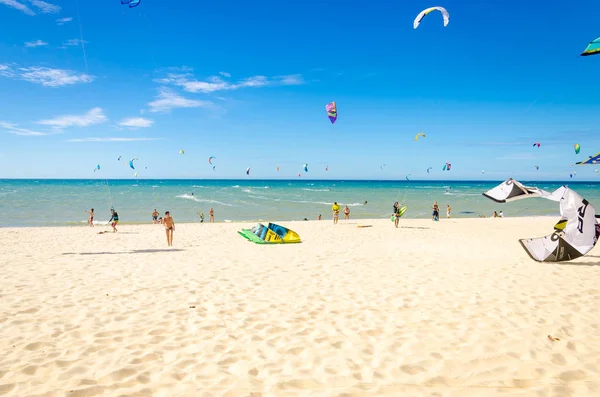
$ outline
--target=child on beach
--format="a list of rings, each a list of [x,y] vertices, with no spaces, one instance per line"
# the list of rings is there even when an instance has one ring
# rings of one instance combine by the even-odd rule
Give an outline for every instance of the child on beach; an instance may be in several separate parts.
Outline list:
[[[214,212],[213,208],[210,208],[209,215],[209,222],[215,223],[214,222]]]
[[[200,212],[197,212],[200,218],[200,223],[203,223],[204,221],[204,214]]]
[[[89,223],[91,227],[94,227],[93,221],[94,217],[94,209],[92,208],[91,207],[90,211],[84,211],[89,214],[88,225]]]
[[[449,204],[447,204],[447,218],[451,218],[450,217],[451,208]]]
[[[318,216],[318,220],[322,220],[322,217],[320,213]]]
[[[170,216],[170,212],[166,210],[165,215],[163,221],[166,231],[168,246],[172,246],[173,235],[174,229],[175,231],[175,226],[173,218]]]
[[[333,217],[333,223],[336,224],[338,223],[339,214],[340,210],[340,206],[335,201],[332,207]]]
[[[153,224],[157,224],[158,222],[158,218],[159,214],[157,210],[155,208],[152,214]]]
[[[345,220],[349,220],[350,218],[350,210],[348,206],[349,205],[345,205],[344,212],[344,218]]]
[[[112,207],[111,210],[111,215],[112,215],[109,221],[109,224],[110,222],[113,229],[113,233],[118,231],[116,228],[116,224],[117,226],[119,219],[118,214]]]

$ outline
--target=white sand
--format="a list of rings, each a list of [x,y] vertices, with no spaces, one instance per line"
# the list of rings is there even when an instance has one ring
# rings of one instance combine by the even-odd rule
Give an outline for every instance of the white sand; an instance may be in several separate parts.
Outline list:
[[[120,226],[120,234],[96,235],[103,227],[0,229],[0,396],[253,396],[439,396],[600,396],[600,259],[593,253],[570,263],[552,264],[532,262],[516,239],[544,235],[551,231],[555,218],[485,219],[449,220],[401,220],[402,229],[395,229],[389,220],[357,221],[374,227],[358,229],[354,221],[333,226],[330,221],[281,222],[303,236],[304,244],[269,246],[254,245],[236,234],[241,224],[177,224],[173,249],[168,249],[162,226]],[[561,340],[549,341],[548,334]]]

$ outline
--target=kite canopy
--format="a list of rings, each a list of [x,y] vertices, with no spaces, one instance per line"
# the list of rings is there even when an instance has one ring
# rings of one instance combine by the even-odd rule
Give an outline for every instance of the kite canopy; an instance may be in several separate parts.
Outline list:
[[[536,145],[538,148],[542,145],[538,142],[536,142],[532,145],[535,147]]]
[[[579,144],[575,144],[574,147],[576,155],[577,154],[579,154],[580,150],[580,146]]]
[[[94,168],[93,172],[94,171],[95,172],[101,168],[99,164]]]
[[[559,202],[561,218],[554,227],[555,231],[551,234],[545,237],[518,240],[532,259],[541,262],[556,262],[569,261],[585,255],[595,246],[600,235],[600,226],[597,222],[594,207],[574,191],[564,185],[553,192],[549,193],[534,187],[526,187],[513,179],[509,179],[500,185],[483,194],[485,196],[497,202],[505,202],[519,198],[540,197]]]
[[[306,164],[303,165],[303,170],[306,172],[308,172],[308,165]]]
[[[428,167],[427,169],[427,173],[430,173],[430,171],[432,168],[433,167]]]
[[[295,232],[282,226],[272,223],[270,223],[266,226],[258,222],[252,229],[243,229],[237,233],[252,242],[259,244],[277,244],[300,243],[301,241],[300,236]]]
[[[335,101],[332,102],[326,105],[326,110],[329,118],[332,124],[337,120],[337,107]]]
[[[596,154],[592,156],[591,156],[586,160],[581,162],[577,162],[576,165],[592,165],[599,164],[600,162],[600,152]]]
[[[449,14],[446,9],[442,7],[437,6],[435,7],[431,7],[424,10],[419,13],[415,19],[413,25],[415,30],[418,27],[424,17],[433,11],[440,11],[442,14],[444,22],[444,27],[448,26],[449,20]]]
[[[425,137],[426,137],[426,134],[422,133],[418,133],[415,137],[415,141],[418,141],[418,139],[420,136]]]
[[[246,170],[246,175],[249,175],[251,168],[252,167],[248,167]]]
[[[451,167],[451,163],[445,163],[443,167],[443,170],[446,171],[450,171]]]
[[[135,168],[133,162],[134,161],[138,160],[138,158],[133,158],[129,161],[129,165],[131,169],[135,170]]]
[[[208,159],[209,164],[213,165],[211,164],[213,164],[212,161],[214,159],[216,159],[216,157],[212,156],[211,155]]]
[[[590,42],[587,48],[579,55],[584,56],[595,55],[600,54],[600,37]]]
[[[182,155],[186,152],[182,149],[182,150],[179,151],[179,154]]]
[[[130,8],[136,7],[140,4],[141,0],[121,0],[121,4],[123,5],[128,4]]]

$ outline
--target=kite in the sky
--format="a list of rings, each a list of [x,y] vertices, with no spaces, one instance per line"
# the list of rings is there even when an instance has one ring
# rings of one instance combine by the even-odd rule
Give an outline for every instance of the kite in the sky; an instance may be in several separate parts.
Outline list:
[[[131,169],[135,170],[135,168],[133,162],[134,161],[138,160],[138,158],[133,158],[129,161],[129,165]]]
[[[179,152],[180,155],[183,155],[185,153],[183,149],[182,148]]]
[[[433,11],[440,11],[443,17],[444,23],[444,27],[448,26],[449,20],[449,14],[446,9],[442,7],[437,6],[435,7],[431,7],[424,10],[419,13],[415,19],[413,25],[415,30],[418,27],[424,17]]]
[[[93,171],[96,172],[98,170],[100,170],[100,165],[97,165],[94,169]]]
[[[136,7],[140,4],[141,0],[121,0],[121,4],[123,5],[128,4],[130,8]]]
[[[405,176],[405,179],[408,181],[410,181],[409,176],[411,176],[411,174],[407,174],[409,175]]]
[[[123,156],[118,156],[118,159],[116,160],[120,161],[122,157]]]
[[[425,137],[426,137],[426,134],[422,133],[418,133],[415,137],[415,139],[414,137],[415,141],[419,141],[418,140],[420,136]]]
[[[576,155],[577,154],[579,154],[580,150],[580,146],[579,144],[575,144],[574,147]]]
[[[337,120],[337,107],[335,101],[332,102],[326,105],[326,110],[329,118],[332,124]]]
[[[213,171],[215,171],[216,166],[211,167],[213,168]]]
[[[328,166],[326,166],[325,171],[328,171]]]
[[[450,171],[451,167],[451,163],[445,163],[444,167],[443,165],[443,170],[446,171]]]
[[[305,164],[303,166],[304,171],[307,172],[308,172],[308,166],[309,165]]]
[[[538,148],[542,145],[538,142],[536,142],[532,145],[535,147],[536,145]]]
[[[584,56],[595,55],[600,54],[600,37],[590,42],[587,48],[579,55]]]
[[[280,167],[278,165],[277,167],[277,171],[280,171]]]
[[[246,175],[249,175],[250,173],[251,167],[248,167],[246,170]]]
[[[427,169],[427,173],[430,173],[430,170],[434,167],[428,167]]]
[[[208,159],[209,164],[213,165],[211,164],[213,164],[212,161],[214,159],[216,159],[216,157],[212,156],[211,155]]]
[[[554,201],[559,203],[561,218],[554,227],[554,232],[545,237],[526,239],[519,239],[520,243],[532,259],[541,262],[556,262],[569,261],[585,255],[595,246],[600,234],[600,226],[597,221],[594,207],[577,193],[564,185],[551,193],[534,187],[528,187],[512,179],[508,179],[500,185],[486,192],[484,196],[499,203],[504,203],[524,198],[539,197]]]
[[[536,170],[539,170],[539,166],[535,165],[537,166],[535,166]]]
[[[575,164],[580,165],[591,165],[600,163],[600,152],[596,154],[592,156],[590,156],[587,160],[580,162],[578,162]]]

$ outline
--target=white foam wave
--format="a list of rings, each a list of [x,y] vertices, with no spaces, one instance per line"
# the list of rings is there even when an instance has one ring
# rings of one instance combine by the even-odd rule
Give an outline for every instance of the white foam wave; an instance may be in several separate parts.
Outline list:
[[[243,192],[248,193],[253,193],[251,189],[242,189]]]
[[[152,185],[152,188],[158,188],[161,186],[156,185]]]
[[[231,207],[234,205],[227,203],[221,202],[216,200],[204,199],[198,198],[194,196],[188,194],[185,194],[176,196],[178,198],[186,199],[201,203],[210,203],[222,205]]]
[[[306,188],[301,189],[305,191],[323,192],[328,192],[332,190],[330,189],[316,189]]]

